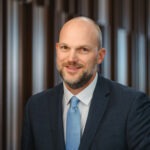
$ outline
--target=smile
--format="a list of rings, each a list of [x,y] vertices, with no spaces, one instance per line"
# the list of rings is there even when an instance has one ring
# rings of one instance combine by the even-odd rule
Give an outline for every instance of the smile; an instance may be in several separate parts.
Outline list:
[[[67,71],[67,72],[71,73],[75,73],[79,71],[81,68],[81,66],[65,66],[65,67]]]

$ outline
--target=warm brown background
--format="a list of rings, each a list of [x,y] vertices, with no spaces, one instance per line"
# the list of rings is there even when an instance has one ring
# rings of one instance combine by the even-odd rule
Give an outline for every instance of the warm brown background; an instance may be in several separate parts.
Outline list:
[[[150,95],[150,0],[0,0],[0,150],[20,150],[20,145],[22,122],[24,106],[28,98],[33,94],[48,88],[52,87],[58,83],[60,79],[55,68],[55,43],[58,38],[58,33],[61,26],[66,20],[74,16],[83,15],[87,16],[95,20],[100,26],[103,32],[103,45],[107,50],[107,55],[105,61],[100,67],[101,72],[104,76],[143,91]]]

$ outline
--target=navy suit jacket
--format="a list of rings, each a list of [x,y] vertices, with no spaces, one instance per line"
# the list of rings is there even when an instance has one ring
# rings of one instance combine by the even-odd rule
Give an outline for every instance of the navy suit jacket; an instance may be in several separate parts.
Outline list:
[[[150,99],[145,94],[119,84],[99,76],[98,80],[93,96],[84,132],[82,136],[80,145],[79,150],[150,150]],[[62,115],[62,109],[63,87],[62,82],[61,84],[53,88],[43,92],[35,95],[31,97],[26,106],[24,122],[23,126],[22,143],[22,150],[65,150],[64,133]]]

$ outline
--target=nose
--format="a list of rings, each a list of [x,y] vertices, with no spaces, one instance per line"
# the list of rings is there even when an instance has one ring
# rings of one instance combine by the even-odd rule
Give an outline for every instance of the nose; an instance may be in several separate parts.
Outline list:
[[[67,61],[74,62],[78,60],[77,53],[75,49],[71,49],[69,53],[68,59],[69,60]]]

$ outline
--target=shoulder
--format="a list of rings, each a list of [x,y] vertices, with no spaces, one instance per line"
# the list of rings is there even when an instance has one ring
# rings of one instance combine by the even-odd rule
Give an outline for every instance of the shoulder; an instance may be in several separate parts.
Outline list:
[[[138,90],[132,87],[130,87],[126,85],[121,84],[117,82],[106,78],[101,76],[99,76],[99,80],[102,80],[100,82],[104,85],[102,86],[107,86],[112,92],[116,92],[114,91],[118,92],[122,92],[132,94],[138,94],[136,93],[142,94],[143,93],[144,95],[144,92]]]
[[[41,92],[35,94],[31,96],[28,100],[26,105],[28,106],[29,105],[42,105],[47,103],[48,102],[52,102],[56,99],[57,99],[58,96],[63,93],[63,87],[62,83],[58,85],[53,88],[48,89]]]
[[[145,117],[145,116],[150,119],[148,116],[150,116],[150,97],[145,93],[135,89],[134,88],[123,85],[111,80],[105,78],[100,76],[99,79],[99,85],[102,84],[101,86],[105,89],[107,89],[107,95],[109,98],[109,102],[110,106],[115,108],[116,109],[120,111],[121,109],[121,113],[126,112],[126,114],[128,114],[130,119],[129,119],[130,121],[134,119],[134,117],[139,115],[144,114],[144,119]]]
[[[113,81],[104,77],[100,76],[99,77],[98,81],[100,85],[101,83],[102,85],[105,89],[108,89],[112,97],[118,98],[121,99],[125,99],[127,100],[140,98],[144,96],[145,98],[146,96],[148,100],[149,99],[147,95],[143,92],[131,87],[121,84],[115,81]]]

